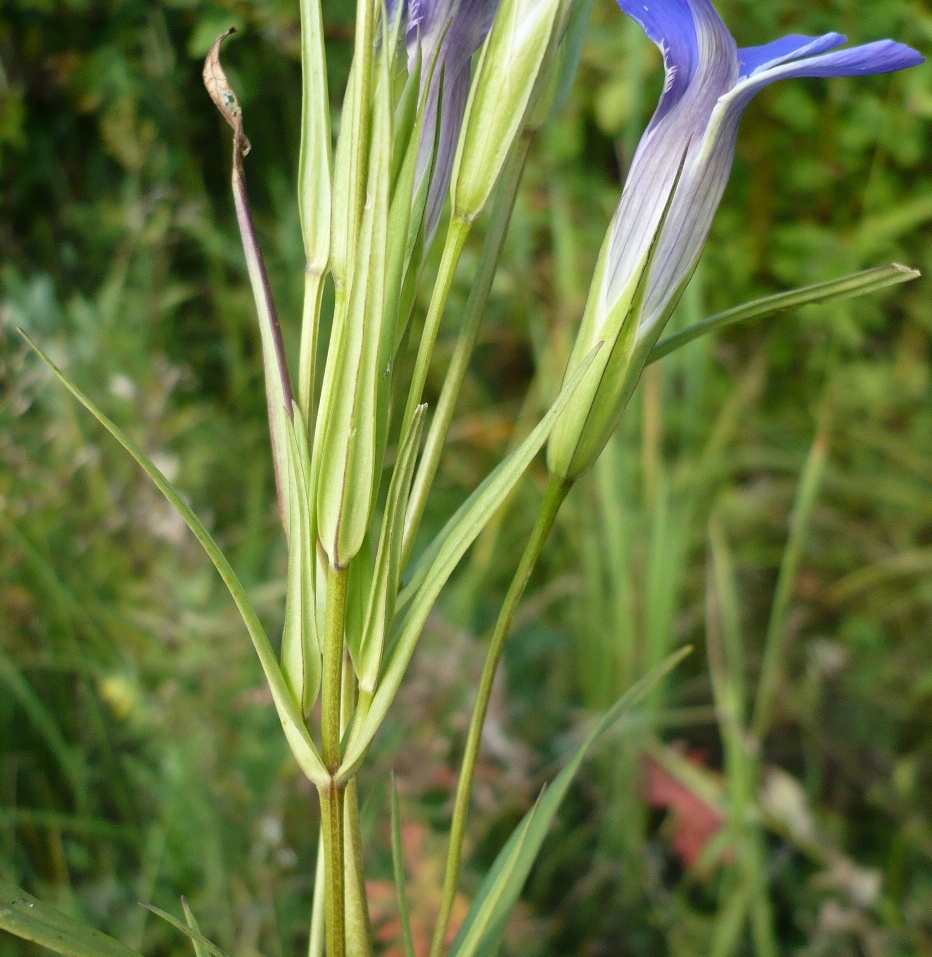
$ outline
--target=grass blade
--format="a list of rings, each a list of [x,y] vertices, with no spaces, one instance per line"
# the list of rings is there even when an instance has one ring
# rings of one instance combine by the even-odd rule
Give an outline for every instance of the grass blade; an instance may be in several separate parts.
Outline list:
[[[182,518],[198,540],[220,574],[241,615],[257,653],[271,691],[276,708],[290,746],[301,768],[311,781],[322,784],[330,778],[286,684],[275,654],[259,618],[234,570],[205,526],[184,500],[181,494],[138,446],[89,399],[55,364],[49,357],[23,330],[19,330],[24,339],[68,390],[110,433],[136,461]]]
[[[139,953],[118,941],[48,905],[33,897],[15,885],[0,879],[0,928],[22,939],[36,943],[66,957],[142,957]]]

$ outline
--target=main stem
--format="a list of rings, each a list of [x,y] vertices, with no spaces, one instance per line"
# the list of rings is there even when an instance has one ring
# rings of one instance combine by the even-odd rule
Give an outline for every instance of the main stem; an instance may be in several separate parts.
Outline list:
[[[332,782],[327,786],[320,789],[322,832],[324,844],[326,883],[326,923],[327,957],[346,957],[345,898],[345,872],[343,827],[345,786]]]
[[[322,698],[322,752],[324,763],[332,776],[340,767],[342,673],[344,650],[344,629],[348,576],[348,570],[329,567],[327,575],[327,603],[324,636]],[[326,907],[327,957],[346,957],[345,902],[345,869],[343,829],[345,785],[341,785],[331,778],[330,784],[320,789],[321,810],[324,841],[326,880]]]
[[[485,720],[490,702],[495,676],[516,611],[563,502],[572,485],[569,480],[552,475],[535,524],[503,603],[488,647],[464,752],[452,819],[441,906],[431,945],[430,957],[442,957],[461,868],[463,845],[466,831],[470,801]]]

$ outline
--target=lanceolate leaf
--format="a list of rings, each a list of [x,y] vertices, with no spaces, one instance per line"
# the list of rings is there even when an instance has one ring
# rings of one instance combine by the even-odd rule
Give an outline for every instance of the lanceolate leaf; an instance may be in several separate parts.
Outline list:
[[[36,943],[66,957],[142,957],[139,953],[118,941],[48,905],[30,895],[15,885],[0,879],[0,929],[22,939]]]
[[[299,410],[295,407],[293,421],[288,420],[289,510],[289,558],[286,603],[286,618],[281,650],[282,668],[295,700],[303,715],[309,715],[316,701],[320,685],[322,664],[319,639],[317,634],[313,587],[316,543],[311,524],[311,509],[309,473],[310,465],[304,422]]]
[[[531,434],[492,472],[459,509],[441,533],[419,580],[410,605],[400,625],[394,648],[381,677],[371,704],[365,714],[358,714],[338,776],[342,780],[349,779],[359,765],[394,699],[430,611],[442,588],[469,547],[522,476],[546,440],[555,421],[586,372],[598,347],[564,386],[554,404]]]
[[[638,682],[616,702],[614,706],[599,719],[569,762],[522,820],[496,859],[481,887],[450,951],[450,957],[493,957],[497,952],[510,914],[518,899],[552,822],[573,779],[589,749],[611,726],[645,699],[649,693],[690,650],[682,649]]]
[[[239,611],[258,655],[286,736],[297,761],[308,778],[315,783],[322,784],[329,780],[329,776],[290,693],[267,635],[234,570],[202,522],[185,502],[183,497],[137,445],[80,390],[24,332],[19,330],[27,342],[77,400],[103,425],[143,469],[192,531],[219,572]]]
[[[921,275],[918,271],[898,264],[889,264],[787,292],[765,297],[712,316],[659,342],[650,353],[646,364],[651,364],[704,335],[739,322],[772,316],[781,313],[793,311],[808,305],[822,304],[856,297],[914,280]]]

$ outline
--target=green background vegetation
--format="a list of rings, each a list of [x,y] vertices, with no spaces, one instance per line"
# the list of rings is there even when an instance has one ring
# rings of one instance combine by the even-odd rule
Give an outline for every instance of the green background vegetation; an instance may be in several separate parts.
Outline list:
[[[229,135],[200,85],[201,60],[214,36],[233,22],[244,30],[225,55],[254,147],[247,166],[259,229],[288,335],[296,342],[303,257],[294,195],[300,104],[297,4],[283,0],[7,0],[0,13],[0,874],[153,955],[188,954],[188,945],[136,901],[175,911],[186,893],[205,931],[238,956],[300,954],[306,930],[316,827],[315,797],[291,761],[235,611],[199,548],[127,457],[52,383],[13,331],[22,325],[176,480],[217,535],[273,631],[281,625],[285,556],[275,510],[256,325],[228,193]],[[573,794],[531,880],[507,947],[511,955],[696,955],[726,935],[730,902],[750,870],[767,880],[780,954],[901,956],[932,954],[932,298],[928,278],[883,295],[730,330],[652,368],[600,467],[573,493],[528,598],[509,651],[478,786],[466,900],[500,843],[569,748],[585,711],[603,707],[666,650],[691,641],[698,649],[650,705],[655,729],[717,794],[740,799],[722,703],[754,694],[768,628],[784,642],[773,719],[754,793],[770,814],[756,861],[740,847],[687,870],[676,842],[697,818],[696,799],[679,816],[643,802],[645,729],[603,750]],[[682,324],[756,296],[896,259],[932,274],[932,67],[891,78],[783,84],[759,96],[743,126],[736,167],[705,258],[675,322]],[[429,522],[439,523],[545,404],[585,297],[588,277],[629,161],[662,82],[656,52],[610,2],[599,2],[574,96],[537,141]],[[372,889],[383,940],[393,942],[385,780],[390,767],[399,774],[416,930],[436,905],[450,792],[482,644],[539,502],[541,473],[532,474],[497,527],[483,537],[442,601],[362,784]],[[932,13],[918,0],[719,0],[740,43],[755,44],[787,32],[844,31],[859,42],[889,36],[932,50]],[[343,89],[353,13],[346,1],[326,2],[332,91]],[[463,303],[476,253],[468,252],[448,322]],[[730,953],[752,953],[751,934],[740,934]],[[35,953],[4,937],[0,955]]]

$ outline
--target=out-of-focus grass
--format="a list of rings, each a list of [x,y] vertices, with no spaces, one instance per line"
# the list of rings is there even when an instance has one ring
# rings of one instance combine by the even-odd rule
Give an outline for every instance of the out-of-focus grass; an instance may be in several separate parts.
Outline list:
[[[272,628],[280,622],[283,556],[274,511],[255,329],[227,194],[227,138],[201,89],[199,56],[230,21],[247,28],[228,59],[254,145],[249,182],[286,327],[295,336],[302,254],[294,203],[298,100],[296,5],[279,1],[45,6],[16,0],[0,25],[0,247],[0,395],[0,866],[31,889],[154,954],[187,954],[187,945],[134,903],[141,898],[173,910],[187,893],[204,932],[241,954],[294,954],[306,925],[316,823],[310,794],[297,778],[267,704],[250,650],[210,570],[143,479],[26,357],[11,327],[22,324],[172,472],[225,545]],[[480,774],[474,856],[488,861],[562,751],[560,737],[582,709],[600,709],[668,648],[690,640],[701,650],[653,703],[654,724],[605,749],[548,846],[509,952],[533,954],[693,954],[723,922],[722,895],[744,857],[687,871],[671,844],[674,816],[645,806],[639,788],[642,749],[679,741],[695,760],[668,765],[735,807],[734,753],[717,727],[705,647],[709,516],[716,515],[732,580],[743,668],[731,667],[727,681],[756,689],[793,501],[819,422],[827,423],[825,470],[796,570],[785,586],[773,725],[759,757],[763,792],[743,795],[771,815],[758,835],[780,953],[906,955],[932,949],[932,830],[927,797],[931,783],[932,431],[929,285],[926,279],[883,297],[801,314],[697,343],[651,370],[603,461],[572,496],[510,649]],[[925,67],[894,78],[785,84],[763,93],[746,117],[734,174],[705,259],[676,321],[682,324],[760,294],[897,258],[932,273],[932,70]],[[431,517],[436,522],[482,476],[512,436],[515,419],[532,421],[561,370],[548,344],[569,345],[596,253],[628,162],[660,89],[659,57],[611,3],[599,4],[575,94],[537,143]],[[404,818],[425,861],[413,881],[429,898],[437,843],[423,827],[441,828],[480,652],[473,638],[486,627],[522,546],[538,494],[533,481],[520,489],[495,537],[487,537],[435,621],[365,791],[373,879],[391,876],[383,769],[397,765]],[[741,43],[761,43],[781,33],[842,29],[860,42],[888,35],[930,49],[932,16],[918,1],[719,3]],[[346,67],[349,4],[327,5],[335,89]],[[779,810],[813,822],[818,848],[778,827]],[[752,936],[742,927],[736,953],[750,952]],[[33,953],[3,940],[0,953]]]

